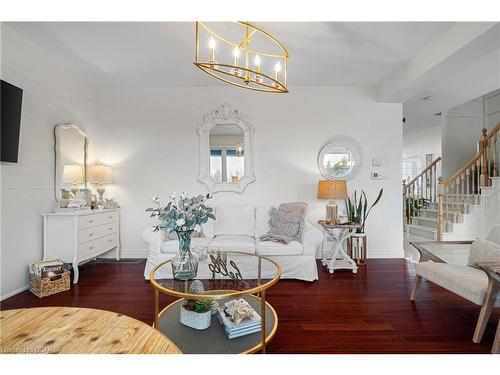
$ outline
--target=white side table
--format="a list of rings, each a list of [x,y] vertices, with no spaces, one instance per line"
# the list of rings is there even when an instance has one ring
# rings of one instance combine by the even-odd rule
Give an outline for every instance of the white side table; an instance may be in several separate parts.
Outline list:
[[[360,225],[356,224],[330,224],[323,220],[319,220],[318,222],[322,227],[326,235],[323,242],[322,249],[324,249],[325,244],[329,238],[335,239],[335,242],[332,256],[329,259],[322,250],[322,264],[328,267],[330,273],[334,273],[335,269],[350,269],[353,273],[357,273],[358,267],[356,263],[346,252],[346,247],[347,239],[350,238],[351,232],[355,229],[360,228]]]

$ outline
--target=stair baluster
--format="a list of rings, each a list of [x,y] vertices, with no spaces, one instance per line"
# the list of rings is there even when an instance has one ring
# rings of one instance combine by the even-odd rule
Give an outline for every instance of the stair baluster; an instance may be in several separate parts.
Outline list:
[[[447,226],[446,222],[449,218],[450,203],[451,203],[452,218],[452,222],[458,223],[459,214],[465,214],[470,212],[470,193],[472,196],[473,204],[481,204],[481,188],[491,186],[491,177],[495,177],[499,175],[499,155],[497,151],[497,140],[500,129],[500,123],[487,135],[487,129],[482,129],[482,135],[478,145],[478,153],[456,173],[445,180],[439,176],[438,218],[437,231],[437,237],[439,241],[443,241],[443,233],[447,230]],[[469,175],[472,181],[472,186],[469,190]],[[449,193],[452,188],[454,193]],[[455,202],[449,202],[451,198]]]

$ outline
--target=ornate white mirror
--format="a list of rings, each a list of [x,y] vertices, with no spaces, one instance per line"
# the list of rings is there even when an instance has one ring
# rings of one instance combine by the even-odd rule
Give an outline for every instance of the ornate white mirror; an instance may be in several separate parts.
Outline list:
[[[55,200],[64,205],[70,202],[82,202],[82,205],[89,202],[87,186],[87,137],[85,131],[76,124],[64,124],[60,125],[56,125],[54,129],[55,151],[54,192]]]
[[[350,180],[356,176],[362,163],[362,154],[361,147],[355,139],[345,135],[338,135],[327,140],[321,147],[318,156],[318,167],[321,173],[326,179],[333,180],[339,179],[342,180]]]
[[[253,161],[253,145],[254,127],[249,121],[248,117],[232,107],[228,104],[224,104],[204,116],[203,123],[198,127],[199,141],[199,153],[200,171],[198,180],[206,185],[210,193],[225,192],[232,192],[243,193],[247,185],[255,181]]]

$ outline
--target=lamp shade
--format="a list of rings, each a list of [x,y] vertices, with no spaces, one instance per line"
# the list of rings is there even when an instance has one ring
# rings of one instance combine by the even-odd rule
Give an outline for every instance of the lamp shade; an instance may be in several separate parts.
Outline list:
[[[347,199],[347,195],[346,180],[320,180],[318,183],[317,199]]]
[[[81,167],[81,165],[74,164],[76,165],[65,165],[63,169],[63,177],[62,175],[63,182],[68,183],[76,184],[84,182],[82,165]]]
[[[97,164],[98,165],[91,166],[89,170],[89,182],[95,184],[109,184],[113,183],[113,179],[112,168],[108,166]]]

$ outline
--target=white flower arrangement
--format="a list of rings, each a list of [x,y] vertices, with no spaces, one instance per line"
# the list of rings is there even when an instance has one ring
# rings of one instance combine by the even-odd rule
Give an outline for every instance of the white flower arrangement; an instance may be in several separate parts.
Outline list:
[[[211,195],[209,194],[190,197],[185,191],[180,194],[174,192],[169,196],[170,202],[165,206],[161,206],[159,197],[156,196],[151,199],[156,205],[156,207],[146,209],[147,212],[150,212],[150,217],[158,217],[159,223],[158,225],[153,226],[153,231],[163,230],[169,232],[188,232],[190,233],[194,231],[201,232],[201,225],[206,223],[210,219],[215,220],[214,210],[204,203],[209,199],[211,199]]]

